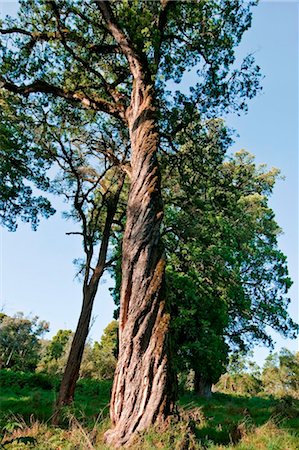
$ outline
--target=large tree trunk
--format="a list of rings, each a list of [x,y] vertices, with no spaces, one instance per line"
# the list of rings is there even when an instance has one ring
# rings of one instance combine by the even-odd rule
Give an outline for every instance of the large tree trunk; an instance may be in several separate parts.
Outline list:
[[[206,378],[202,375],[196,372],[195,371],[194,380],[194,391],[200,396],[206,398],[210,398],[212,395],[212,383]]]
[[[127,116],[129,126],[132,152],[131,161],[132,173],[127,212],[127,221],[123,240],[122,277],[119,336],[120,341],[119,358],[115,374],[111,401],[110,414],[113,428],[106,433],[106,442],[117,447],[130,443],[135,433],[143,430],[154,424],[163,422],[173,409],[174,385],[170,369],[169,354],[168,331],[170,318],[165,303],[164,281],[165,257],[160,237],[160,226],[163,214],[157,153],[159,138],[156,126],[156,111],[151,90],[135,80],[131,106]]]

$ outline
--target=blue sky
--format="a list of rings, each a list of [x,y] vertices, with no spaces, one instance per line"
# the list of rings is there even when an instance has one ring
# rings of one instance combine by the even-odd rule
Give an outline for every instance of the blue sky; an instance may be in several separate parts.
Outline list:
[[[253,23],[252,28],[246,33],[237,54],[244,56],[248,53],[253,53],[265,76],[263,93],[249,103],[249,113],[240,117],[232,116],[227,118],[228,124],[237,130],[239,135],[232,149],[234,152],[243,147],[255,155],[257,162],[280,168],[286,180],[278,182],[271,200],[271,205],[275,212],[277,221],[284,231],[279,240],[281,248],[288,257],[290,273],[294,283],[290,293],[292,300],[290,311],[293,318],[298,320],[298,1],[263,1],[254,10]],[[61,328],[75,328],[79,314],[81,301],[81,284],[74,279],[76,271],[72,261],[83,254],[79,236],[66,236],[65,233],[74,229],[74,225],[62,219],[61,214],[64,206],[60,200],[55,199],[54,205],[59,211],[54,217],[42,221],[37,232],[33,232],[27,224],[20,224],[16,233],[10,233],[2,228],[1,233],[0,288],[0,305],[6,313],[11,315],[18,311],[36,315],[50,322],[50,337]],[[99,340],[103,329],[112,318],[113,304],[108,289],[113,283],[107,275],[99,287],[94,310],[95,321],[90,336],[94,339]],[[0,2],[0,12],[2,17],[6,14],[16,14],[17,2]],[[298,344],[294,341],[287,341],[275,334],[278,348],[285,346],[292,350],[298,350]],[[268,351],[259,347],[255,353],[256,362],[261,363]]]

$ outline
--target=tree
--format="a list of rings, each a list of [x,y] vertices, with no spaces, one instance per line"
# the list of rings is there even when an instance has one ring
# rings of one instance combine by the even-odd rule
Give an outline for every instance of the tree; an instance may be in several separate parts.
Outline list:
[[[172,412],[174,397],[168,342],[169,314],[165,301],[164,284],[165,257],[160,235],[160,229],[163,213],[159,168],[157,153],[160,144],[171,150],[171,128],[180,127],[179,118],[171,114],[173,108],[200,110],[203,115],[213,115],[224,109],[246,109],[246,99],[256,94],[259,84],[259,68],[254,67],[253,57],[246,58],[239,70],[230,71],[234,58],[234,48],[250,25],[252,2],[220,0],[194,3],[186,2],[103,1],[80,3],[76,1],[22,1],[19,20],[7,22],[1,32],[4,37],[2,47],[2,87],[18,95],[33,95],[36,99],[47,97],[49,103],[55,97],[93,111],[105,113],[117,119],[127,129],[130,140],[130,188],[123,241],[122,280],[120,311],[120,355],[115,375],[110,411],[113,428],[106,436],[107,442],[119,446],[130,441],[135,433],[165,419]],[[173,100],[168,93],[166,82],[172,80],[179,82],[188,68],[198,66],[198,81],[187,96],[178,91]],[[13,47],[5,45],[5,36],[13,39]],[[169,138],[161,142],[162,133]]]
[[[277,236],[281,232],[267,203],[279,171],[274,169],[267,171],[265,166],[256,167],[253,156],[242,150],[233,157],[225,158],[225,151],[230,140],[228,133],[220,120],[197,125],[194,120],[181,136],[182,151],[165,164],[165,229],[164,238],[168,259],[167,273],[170,299],[173,306],[174,321],[173,325],[177,348],[177,365],[180,370],[195,370],[195,391],[206,395],[210,392],[211,386],[225,370],[229,351],[247,351],[255,342],[272,343],[267,327],[271,327],[285,336],[294,337],[298,327],[287,314],[289,299],[286,295],[291,283],[289,278],[285,255],[278,249]],[[201,173],[202,161],[205,161],[205,172]]]
[[[46,171],[49,167],[49,158],[41,158],[40,150],[33,143],[34,140],[31,131],[30,123],[24,124],[24,116],[18,114],[15,107],[13,107],[11,98],[5,95],[0,103],[0,185],[0,223],[11,231],[14,231],[17,227],[17,219],[20,218],[25,222],[31,222],[32,227],[35,231],[39,221],[39,215],[47,218],[56,212],[51,206],[50,201],[40,195],[34,195],[32,186],[44,191],[49,189],[49,181],[46,175]]]
[[[36,226],[38,212],[54,212],[47,199],[31,197],[31,188],[23,186],[26,177],[32,181],[40,180],[39,188],[49,189],[48,178],[42,183],[44,170],[50,166],[58,168],[57,178],[51,181],[51,192],[60,195],[71,205],[71,211],[65,215],[81,225],[81,230],[68,233],[82,235],[85,260],[78,261],[79,271],[83,279],[83,297],[82,308],[63,377],[60,392],[57,401],[57,413],[53,417],[54,422],[58,420],[60,406],[72,402],[88,333],[93,305],[100,278],[109,265],[107,258],[111,230],[120,217],[117,209],[126,171],[127,140],[121,129],[122,139],[117,136],[118,125],[113,123],[113,137],[110,133],[112,123],[103,119],[99,125],[95,117],[89,116],[89,128],[83,132],[77,122],[86,121],[86,115],[73,108],[62,107],[60,100],[53,101],[50,110],[45,102],[40,103],[35,99],[19,99],[13,107],[11,103],[6,105],[7,119],[13,117],[13,112],[22,118],[30,128],[26,135],[21,134],[22,128],[15,126],[15,139],[22,139],[22,147],[17,147],[20,151],[19,158],[24,154],[24,170],[18,169],[15,177],[20,190],[18,194],[19,204],[21,196],[25,195],[26,210],[15,206],[16,213],[8,217],[15,222],[17,214],[23,212],[23,217],[32,222]],[[5,178],[4,183],[8,193],[3,192],[6,198],[2,212],[7,218],[7,207],[12,204],[14,196],[11,188],[9,191],[9,181]],[[12,174],[11,160],[4,161]],[[32,174],[31,179],[28,174]]]
[[[106,327],[101,338],[100,342],[95,342],[91,352],[90,357],[93,363],[93,367],[92,372],[93,377],[100,379],[108,380],[112,380],[115,370],[117,361],[118,351],[118,322],[115,320],[110,323]]]
[[[70,347],[73,334],[71,330],[58,330],[58,331],[51,341],[47,341],[43,343],[44,350],[43,350],[37,369],[39,371],[46,372],[50,374],[57,375],[57,374],[62,375],[64,372]]]
[[[261,379],[264,391],[268,394],[282,396],[293,396],[298,399],[299,385],[299,352],[293,353],[284,347],[279,353],[270,354],[266,359],[262,372]]]
[[[253,396],[262,392],[261,375],[259,366],[255,363],[249,360],[248,359],[248,353],[239,353],[229,355],[229,361],[226,369],[226,373],[221,376],[215,387],[216,391],[219,392],[241,395],[249,395]],[[249,356],[252,357],[252,352]]]
[[[54,161],[58,164],[60,171],[55,183],[55,192],[64,196],[71,205],[71,210],[67,216],[80,223],[81,230],[68,233],[82,236],[85,257],[84,261],[78,261],[79,271],[83,279],[83,298],[80,316],[71,344],[56,404],[56,410],[53,416],[53,423],[58,423],[61,406],[69,404],[73,401],[76,383],[79,377],[81,364],[89,330],[93,305],[99,282],[102,275],[109,265],[108,256],[108,250],[113,227],[119,219],[119,199],[125,177],[126,149],[122,153],[122,160],[118,160],[118,151],[126,144],[117,137],[117,127],[115,123],[113,138],[107,133],[108,121],[99,124],[91,118],[89,124],[89,129],[84,132],[77,126],[76,121],[81,117],[80,112],[65,111],[61,114],[59,101],[50,112],[35,108],[36,122],[35,126],[37,142],[42,148],[46,148]]]
[[[39,321],[39,317],[28,318],[23,315],[23,313],[18,313],[12,317],[3,314],[0,319],[0,368],[9,368],[13,370],[30,371],[34,371],[38,362],[39,358],[40,345],[39,340],[42,335],[48,331],[49,325],[46,321]]]

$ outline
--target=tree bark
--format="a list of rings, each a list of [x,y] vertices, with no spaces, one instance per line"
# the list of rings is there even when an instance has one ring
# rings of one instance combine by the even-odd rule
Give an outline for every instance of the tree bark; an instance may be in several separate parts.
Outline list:
[[[76,383],[79,377],[80,369],[85,345],[88,334],[95,295],[90,295],[90,292],[85,292],[83,302],[79,319],[72,343],[66,366],[61,383],[58,397],[56,402],[55,411],[51,422],[55,425],[59,424],[61,408],[64,406],[70,405],[73,401],[75,391]]]
[[[168,332],[170,316],[165,303],[164,281],[165,257],[160,235],[160,226],[163,214],[160,183],[160,176],[157,158],[159,139],[156,123],[156,112],[153,95],[150,87],[144,85],[142,81],[134,80],[132,100],[127,116],[130,134],[132,155],[131,160],[131,183],[127,211],[127,219],[123,242],[122,265],[122,276],[119,335],[120,343],[119,358],[115,374],[111,401],[110,414],[113,428],[105,434],[106,442],[117,447],[130,444],[135,434],[157,423],[162,423],[172,413],[174,400],[174,383],[170,366]]]
[[[195,372],[194,379],[194,391],[200,396],[206,398],[210,398],[212,395],[212,383],[199,373]]]
[[[74,398],[76,383],[79,377],[80,369],[85,345],[89,329],[94,301],[100,279],[104,272],[111,229],[124,179],[124,173],[120,177],[117,192],[113,195],[108,203],[107,212],[98,259],[95,269],[92,276],[89,281],[90,262],[87,256],[85,280],[83,287],[83,301],[80,315],[76,330],[73,339],[65,370],[63,376],[58,397],[56,403],[54,414],[51,422],[55,425],[59,424],[61,408],[72,403]]]

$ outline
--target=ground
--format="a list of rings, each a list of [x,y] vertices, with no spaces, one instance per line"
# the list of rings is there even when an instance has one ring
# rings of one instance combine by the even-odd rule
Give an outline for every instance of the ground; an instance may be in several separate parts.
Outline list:
[[[230,449],[243,450],[297,450],[299,446],[299,402],[291,398],[277,399],[270,397],[255,397],[235,396],[215,393],[212,399],[204,400],[191,393],[181,395],[179,403],[180,419],[174,419],[168,428],[161,430],[153,429],[138,438],[133,448],[140,450],[160,449],[171,450],[205,449],[214,450]],[[74,406],[65,410],[65,420],[60,428],[53,428],[50,424],[53,405],[56,397],[59,380],[38,374],[29,374],[0,371],[1,392],[0,397],[1,412],[0,419],[1,444],[0,448],[10,450],[32,449],[43,450],[108,449],[103,442],[103,434],[109,427],[108,408],[111,383],[107,381],[79,380]]]

